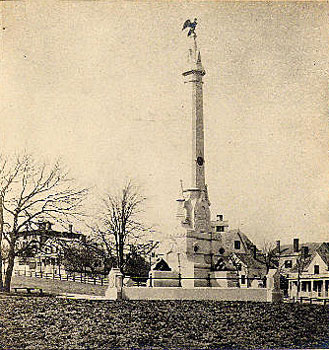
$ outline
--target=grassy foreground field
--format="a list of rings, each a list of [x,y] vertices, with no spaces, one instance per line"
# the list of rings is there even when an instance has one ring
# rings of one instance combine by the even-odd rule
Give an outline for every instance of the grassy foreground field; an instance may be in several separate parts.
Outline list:
[[[56,295],[65,293],[76,294],[83,294],[104,296],[107,288],[106,286],[100,286],[96,285],[79,283],[80,282],[62,281],[29,277],[18,276],[14,276],[12,280],[12,288],[19,287],[42,288],[45,293],[55,294]]]
[[[329,308],[317,305],[273,304],[242,302],[182,301],[95,301],[59,299],[51,297],[23,297],[2,295],[0,299],[0,349],[115,349],[120,348],[139,349],[257,349],[328,348],[329,332]]]

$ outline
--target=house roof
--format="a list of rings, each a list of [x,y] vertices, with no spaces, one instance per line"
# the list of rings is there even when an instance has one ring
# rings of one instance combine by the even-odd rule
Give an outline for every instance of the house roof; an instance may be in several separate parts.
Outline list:
[[[236,271],[236,268],[232,262],[229,256],[221,256],[218,260],[215,265],[215,270],[222,271]]]
[[[329,266],[329,243],[327,242],[323,242],[317,250],[317,252],[325,263]]]
[[[309,254],[312,255],[314,251],[315,251],[320,247],[322,243],[314,242],[308,242],[300,244],[300,248],[298,252],[299,253],[301,252],[301,248],[305,246],[308,247],[309,251]],[[280,250],[280,254],[283,255],[293,255],[297,253],[295,251],[294,253],[294,248],[293,244],[287,244],[285,245],[281,245]],[[273,250],[277,253],[278,253],[278,249],[277,247]]]
[[[308,256],[305,258],[304,263],[303,269],[307,269],[310,264],[314,258],[314,257],[317,253],[326,264],[329,268],[329,244],[328,242],[324,242],[320,243],[310,242],[311,243],[306,243],[302,244],[302,247],[306,245],[309,249]],[[291,272],[297,272],[298,270],[298,264],[296,264],[291,268]]]
[[[247,237],[248,236],[238,229],[233,229],[226,232],[222,232],[221,234],[222,238],[230,238],[230,236],[237,235],[235,236],[239,237],[243,247],[245,248],[246,252],[249,251],[251,252],[253,246],[255,246],[253,242]],[[258,252],[260,251],[256,248],[256,249]]]
[[[266,269],[266,263],[264,254],[263,254],[247,236],[246,234],[242,232],[238,229],[234,229],[227,232],[223,232],[222,235],[230,236],[235,235],[240,239],[241,243],[244,248],[245,252],[234,252],[235,256],[246,266],[249,268],[255,269],[262,270]],[[256,255],[254,258],[254,253],[253,249],[256,249]]]
[[[82,233],[78,233],[66,231],[57,231],[50,229],[52,230],[42,230],[36,229],[38,230],[28,230],[19,232],[19,236],[21,237],[36,236],[55,237],[75,238],[80,238],[84,236]]]
[[[252,254],[248,253],[234,253],[238,258],[241,262],[249,268],[256,269],[266,269],[265,259],[263,254],[257,252],[256,257],[255,259]]]

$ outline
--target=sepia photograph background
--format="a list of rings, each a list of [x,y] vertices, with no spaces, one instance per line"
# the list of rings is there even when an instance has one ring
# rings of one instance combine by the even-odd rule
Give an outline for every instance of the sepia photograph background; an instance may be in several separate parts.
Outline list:
[[[140,185],[147,199],[146,216],[155,229],[154,238],[161,241],[167,239],[175,228],[176,199],[180,196],[181,179],[185,188],[191,184],[191,116],[187,107],[190,102],[183,81],[182,73],[186,67],[187,49],[186,33],[181,31],[184,20],[197,18],[197,39],[206,73],[204,81],[205,158],[206,178],[213,217],[223,213],[232,228],[238,228],[257,244],[278,239],[287,244],[296,236],[302,241],[328,241],[329,224],[328,93],[329,53],[329,4],[324,2],[203,2],[59,1],[1,1],[0,132],[1,151],[7,153],[29,151],[49,160],[60,157],[80,183],[93,189],[96,194],[106,189],[117,188],[127,179],[131,178]]]

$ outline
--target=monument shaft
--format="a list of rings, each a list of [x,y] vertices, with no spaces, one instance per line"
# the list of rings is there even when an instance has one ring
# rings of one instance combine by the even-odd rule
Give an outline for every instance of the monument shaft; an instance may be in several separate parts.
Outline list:
[[[183,73],[185,80],[185,84],[189,84],[191,91],[191,97],[192,99],[191,104],[192,112],[191,110],[192,122],[192,181],[191,186],[196,189],[205,190],[205,172],[204,149],[204,132],[203,109],[203,84],[202,77],[206,74],[201,62],[201,55],[197,48],[195,35],[192,37],[193,42],[192,46],[189,50],[189,54],[188,61],[190,65],[189,69]]]

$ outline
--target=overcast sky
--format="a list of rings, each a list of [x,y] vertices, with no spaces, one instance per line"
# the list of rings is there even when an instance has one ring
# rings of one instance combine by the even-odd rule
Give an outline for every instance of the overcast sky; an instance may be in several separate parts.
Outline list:
[[[173,226],[181,178],[187,188],[190,180],[190,143],[191,121],[187,111],[188,96],[182,78],[186,55],[186,38],[180,29],[187,18],[198,18],[198,42],[206,72],[204,88],[205,143],[206,174],[213,216],[221,212],[229,221],[231,228],[239,228],[258,244],[264,239],[288,241],[297,236],[304,241],[329,239],[328,83],[329,63],[329,4],[316,2],[298,3],[163,2],[103,1],[1,1],[1,119],[0,140],[3,151],[15,151],[25,148],[51,158],[61,156],[78,179],[87,186],[96,184],[99,191],[119,186],[124,179],[131,177],[142,186],[148,199],[148,218],[157,225],[165,238]]]

